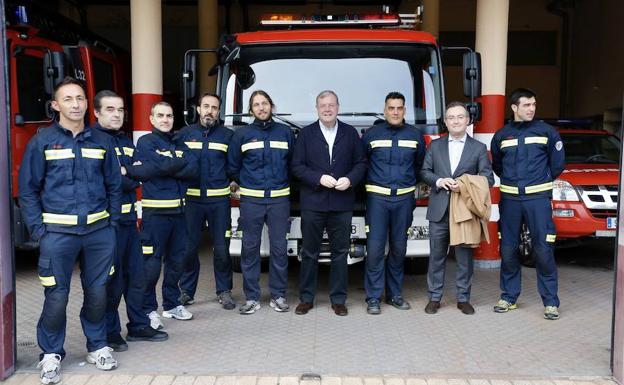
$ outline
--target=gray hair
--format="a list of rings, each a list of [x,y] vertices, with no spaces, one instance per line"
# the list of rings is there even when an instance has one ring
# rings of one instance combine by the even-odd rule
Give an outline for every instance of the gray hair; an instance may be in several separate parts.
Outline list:
[[[330,90],[324,90],[319,93],[316,98],[316,105],[318,105],[319,98],[320,99],[330,95],[333,95],[336,99],[337,104],[339,105],[339,99],[337,95],[334,91]]]

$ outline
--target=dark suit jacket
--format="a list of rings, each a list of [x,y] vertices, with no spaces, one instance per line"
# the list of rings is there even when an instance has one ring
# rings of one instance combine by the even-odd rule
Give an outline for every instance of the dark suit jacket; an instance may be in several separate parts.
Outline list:
[[[352,126],[339,121],[332,151],[333,158],[330,164],[328,145],[322,133],[318,121],[304,128],[299,132],[291,162],[291,172],[301,181],[300,196],[301,210],[328,211],[352,211],[355,201],[354,187],[361,182],[365,174],[367,165],[364,149],[357,132]],[[320,177],[325,174],[331,175],[337,180],[341,177],[347,177],[351,182],[351,187],[344,191],[326,188],[320,184]]]
[[[451,174],[451,170],[448,146],[448,135],[432,141],[426,154],[423,166],[421,172],[421,177],[423,181],[432,187],[427,210],[427,220],[437,222],[442,219],[448,207],[450,198],[450,193],[444,189],[438,189],[435,182],[440,178],[457,178],[463,174],[480,175],[487,177],[489,186],[492,187],[494,183],[494,179],[490,160],[487,153],[487,149],[486,145],[474,139],[468,135],[460,159],[459,163],[454,173]]]

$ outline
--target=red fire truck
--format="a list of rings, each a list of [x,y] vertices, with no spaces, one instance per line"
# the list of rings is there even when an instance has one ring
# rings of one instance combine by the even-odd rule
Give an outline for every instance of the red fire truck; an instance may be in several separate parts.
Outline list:
[[[196,56],[201,53],[209,53],[217,56],[217,64],[210,73],[217,75],[216,93],[222,98],[221,113],[226,125],[235,130],[253,119],[247,114],[249,94],[254,90],[262,89],[268,92],[276,104],[276,119],[291,126],[295,132],[317,119],[314,108],[316,95],[322,90],[333,89],[340,98],[340,119],[362,132],[383,117],[384,96],[391,91],[399,91],[406,96],[406,121],[420,129],[430,139],[441,133],[445,100],[440,46],[431,34],[414,30],[405,20],[414,16],[384,13],[359,15],[330,15],[307,17],[299,15],[269,15],[260,22],[266,30],[238,34],[222,38],[221,47],[209,50],[191,50],[186,53],[183,80],[186,116],[194,115],[194,100],[197,94]],[[407,255],[418,267],[429,256],[428,223],[425,217],[428,186],[418,185],[414,195],[417,205],[409,232]],[[366,237],[364,215],[364,191],[360,188],[353,218],[349,264],[361,261],[365,255]],[[464,93],[474,99],[480,92],[480,59],[477,53],[467,51],[464,55]],[[288,240],[288,254],[299,257],[301,244],[300,216],[297,183],[291,183],[291,227]],[[234,230],[230,250],[236,267],[241,251],[241,238]],[[232,225],[236,230],[239,213],[237,196],[233,194]],[[265,227],[260,254],[266,258],[269,254],[268,233]],[[321,258],[329,256],[329,246],[323,244]]]
[[[54,112],[51,108],[51,100],[53,87],[66,76],[72,76],[85,82],[88,100],[92,100],[97,91],[104,89],[114,90],[122,96],[126,97],[127,66],[124,60],[110,48],[86,32],[80,31],[73,23],[58,16],[38,14],[34,12],[27,13],[26,7],[7,5],[7,14],[9,23],[6,30],[10,95],[11,180],[13,201],[14,242],[15,248],[30,249],[38,246],[29,240],[29,235],[21,219],[18,197],[18,174],[26,144],[39,128],[50,124],[54,118]],[[87,118],[88,125],[94,123],[95,118],[92,111]]]

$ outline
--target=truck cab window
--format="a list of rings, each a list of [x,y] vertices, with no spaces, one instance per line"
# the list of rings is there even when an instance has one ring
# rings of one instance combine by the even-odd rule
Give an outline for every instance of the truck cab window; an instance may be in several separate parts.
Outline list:
[[[45,93],[43,66],[43,58],[23,54],[16,56],[17,83],[18,95],[19,112],[23,117],[25,122],[37,122],[49,120],[46,111],[46,102],[52,97]]]
[[[93,57],[92,59],[94,71],[95,88],[95,92],[107,89],[108,90],[114,90],[114,74],[113,65],[106,61]]]

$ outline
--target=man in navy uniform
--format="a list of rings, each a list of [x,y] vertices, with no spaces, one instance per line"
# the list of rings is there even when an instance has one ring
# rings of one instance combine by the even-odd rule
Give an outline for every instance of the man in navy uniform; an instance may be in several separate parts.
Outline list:
[[[110,370],[118,366],[107,343],[106,326],[106,284],[110,274],[114,273],[115,229],[119,224],[121,204],[121,177],[119,165],[112,141],[100,131],[85,127],[84,117],[87,110],[87,101],[82,84],[73,78],[66,78],[55,87],[52,104],[53,109],[59,113],[59,120],[50,126],[42,129],[31,139],[26,148],[19,174],[19,200],[24,220],[33,240],[38,241],[40,248],[38,271],[40,280],[45,289],[45,300],[37,328],[37,339],[42,352],[39,363],[41,383],[47,384],[60,382],[60,362],[65,355],[64,344],[66,329],[66,310],[72,274],[76,261],[80,259],[82,288],[84,292],[84,302],[79,316],[87,341],[87,362],[95,364],[98,369]]]
[[[331,270],[329,280],[329,291],[331,306],[337,316],[345,316],[349,313],[346,305],[348,272],[347,261],[350,246],[351,222],[355,199],[354,186],[361,182],[366,172],[366,159],[361,141],[355,128],[337,119],[339,107],[338,97],[333,91],[327,90],[320,93],[316,99],[316,107],[319,119],[301,130],[298,136],[291,164],[292,173],[301,181],[300,205],[301,203],[302,256],[299,287],[301,303],[295,309],[296,314],[303,315],[313,308],[318,281],[318,259],[323,239],[323,233],[326,229],[331,253]]]
[[[240,208],[239,229],[243,230],[242,241],[241,268],[243,275],[243,288],[247,301],[239,308],[240,314],[254,314],[260,307],[260,249],[262,232],[265,222],[268,227],[270,243],[270,255],[269,286],[271,294],[270,307],[279,312],[289,311],[286,295],[288,272],[287,237],[290,227],[289,217],[290,209],[289,164],[294,143],[294,136],[290,128],[273,120],[274,103],[268,94],[260,89],[251,93],[249,104],[249,111],[255,119],[251,124],[236,131],[228,148],[228,172],[231,178],[240,185]]]
[[[414,192],[425,153],[425,142],[420,130],[404,122],[405,110],[405,98],[400,92],[391,92],[386,96],[384,111],[385,121],[368,129],[362,138],[369,160],[366,188],[367,194],[366,216],[367,230],[367,255],[365,263],[365,284],[367,312],[374,315],[381,313],[380,300],[385,287],[385,301],[397,309],[406,310],[411,306],[402,298],[402,289],[407,241],[407,232],[412,222],[415,203]],[[389,252],[386,260],[385,249],[389,234]]]
[[[199,173],[189,182],[186,192],[186,205],[185,215],[188,234],[186,249],[186,268],[180,280],[181,302],[189,305],[193,303],[197,287],[200,267],[198,252],[201,239],[201,233],[207,220],[213,243],[213,262],[217,299],[224,309],[231,310],[236,306],[231,294],[233,277],[232,264],[229,252],[229,238],[231,234],[230,189],[230,182],[226,173],[228,147],[233,132],[222,125],[219,119],[220,107],[220,97],[211,93],[205,93],[199,99],[197,110],[199,117],[198,123],[184,127],[176,136],[176,144],[195,155],[198,165]]]
[[[118,310],[122,294],[125,300],[128,319],[128,341],[165,341],[168,337],[167,333],[151,328],[149,319],[143,311],[143,301],[145,289],[145,275],[143,258],[137,225],[136,202],[136,189],[141,184],[130,176],[134,168],[132,161],[134,146],[132,141],[121,128],[124,122],[125,111],[123,99],[114,92],[109,90],[102,90],[95,95],[93,103],[94,112],[97,122],[93,128],[108,135],[113,142],[119,161],[122,178],[122,188],[121,215],[120,224],[117,230],[117,247],[114,264],[116,270],[109,280],[108,289],[108,296],[106,317],[107,321],[107,335],[108,345],[116,351],[124,351],[128,349],[127,343],[121,335],[121,328]]]
[[[553,182],[565,169],[565,157],[563,145],[560,135],[554,128],[543,122],[534,120],[536,108],[536,94],[529,89],[519,88],[512,92],[509,100],[514,119],[496,132],[491,142],[491,147],[493,170],[501,179],[500,189],[501,193],[499,226],[501,235],[500,246],[502,262],[500,273],[501,298],[494,307],[496,313],[504,313],[517,308],[517,302],[521,289],[521,267],[518,250],[521,228],[523,222],[528,226],[535,256],[538,288],[544,307],[544,319],[555,320],[560,317],[559,308],[557,268],[554,256],[554,246],[556,231],[552,218],[552,196]]]
[[[141,237],[146,273],[146,289],[144,303],[144,312],[149,316],[152,328],[159,329],[164,327],[157,311],[158,305],[155,289],[164,262],[164,276],[162,286],[163,311],[161,316],[180,320],[190,320],[192,315],[179,300],[180,293],[178,285],[184,266],[184,254],[187,236],[184,215],[184,180],[193,177],[198,171],[192,156],[176,146],[172,130],[173,126],[173,109],[167,102],[158,102],[151,107],[150,120],[154,128],[151,133],[144,135],[138,140],[132,163],[139,169],[142,186],[142,222]]]

